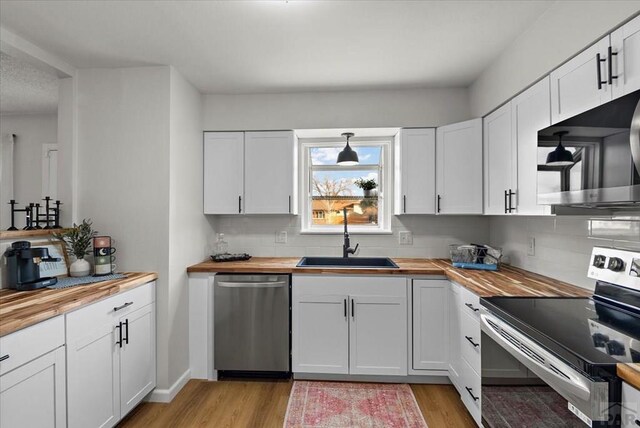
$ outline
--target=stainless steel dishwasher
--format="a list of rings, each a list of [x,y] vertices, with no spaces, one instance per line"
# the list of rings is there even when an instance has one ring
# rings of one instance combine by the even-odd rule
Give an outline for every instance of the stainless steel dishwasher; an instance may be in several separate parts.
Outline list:
[[[214,368],[220,372],[290,372],[290,277],[286,275],[264,275],[220,274],[215,276],[214,289]]]

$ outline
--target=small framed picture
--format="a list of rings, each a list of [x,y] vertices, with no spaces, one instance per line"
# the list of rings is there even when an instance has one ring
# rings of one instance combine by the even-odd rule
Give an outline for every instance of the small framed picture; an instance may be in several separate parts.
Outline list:
[[[50,241],[45,241],[43,242],[32,242],[30,246],[35,247],[47,248],[49,251],[49,256],[53,258],[58,258],[61,260],[57,262],[41,262],[39,266],[40,276],[43,277],[64,277],[68,276],[68,268],[69,264],[68,257],[64,244],[62,242]]]

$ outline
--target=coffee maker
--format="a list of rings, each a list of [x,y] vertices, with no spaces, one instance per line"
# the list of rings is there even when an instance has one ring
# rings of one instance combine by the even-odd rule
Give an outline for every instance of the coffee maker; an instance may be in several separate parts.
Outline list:
[[[16,241],[5,252],[7,272],[6,279],[8,287],[20,291],[29,291],[53,285],[57,283],[57,277],[40,277],[39,264],[42,262],[57,262],[61,259],[50,257],[48,248],[35,247],[31,249],[31,243],[27,241]]]

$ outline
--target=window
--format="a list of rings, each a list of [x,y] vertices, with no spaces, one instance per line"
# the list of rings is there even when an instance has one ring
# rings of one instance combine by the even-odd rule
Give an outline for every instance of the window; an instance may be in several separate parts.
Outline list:
[[[319,141],[310,139],[301,141],[302,171],[301,170],[302,232],[313,233],[341,233],[343,229],[345,208],[350,232],[359,233],[381,233],[390,232],[390,183],[389,156],[391,144],[390,139],[371,139],[374,141],[350,141],[351,146],[358,152],[360,164],[351,166],[336,165],[337,154],[344,148],[345,140]]]

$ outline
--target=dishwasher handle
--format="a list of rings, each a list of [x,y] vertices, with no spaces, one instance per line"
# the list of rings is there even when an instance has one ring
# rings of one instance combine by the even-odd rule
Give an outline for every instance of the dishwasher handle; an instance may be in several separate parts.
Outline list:
[[[287,286],[287,282],[282,281],[268,282],[236,282],[224,281],[220,281],[215,284],[220,287],[231,288],[281,288]]]

